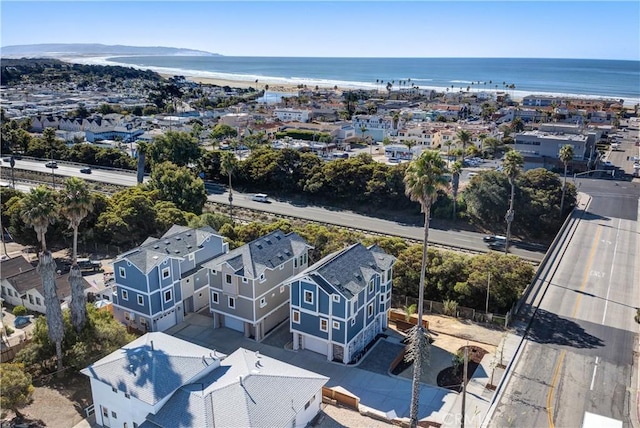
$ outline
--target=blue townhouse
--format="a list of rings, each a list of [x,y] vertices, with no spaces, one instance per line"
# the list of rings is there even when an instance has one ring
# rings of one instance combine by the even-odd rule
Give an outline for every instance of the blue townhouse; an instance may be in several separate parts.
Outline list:
[[[387,327],[391,299],[393,268],[396,259],[377,246],[366,247],[358,243],[328,256],[301,272],[290,280],[290,329],[293,334],[293,349],[309,349],[326,356],[328,360],[349,363]]]
[[[196,229],[175,225],[160,238],[149,238],[139,247],[118,256],[113,264],[115,284],[113,303],[114,317],[124,324],[143,332],[163,331],[182,321],[187,313],[198,311],[209,306],[208,273],[202,264],[220,255],[228,252],[228,245],[216,231],[208,226]]]

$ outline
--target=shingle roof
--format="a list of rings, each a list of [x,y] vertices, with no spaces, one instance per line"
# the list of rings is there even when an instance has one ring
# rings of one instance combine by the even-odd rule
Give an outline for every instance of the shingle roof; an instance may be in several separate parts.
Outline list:
[[[286,234],[279,230],[276,230],[270,233],[203,264],[204,267],[217,270],[223,263],[228,263],[237,274],[249,278],[257,278],[268,268],[272,269],[295,257],[298,257],[305,252],[307,248],[312,248],[304,239],[297,234],[293,232]]]
[[[213,356],[213,351],[160,332],[153,332],[144,335],[86,368],[80,371],[84,374],[141,400],[149,404],[154,405],[172,393],[178,388],[191,381],[205,370],[217,358]]]
[[[4,279],[35,268],[22,256],[17,256],[0,262],[0,278]]]
[[[17,292],[22,296],[26,294],[29,290],[36,289],[44,297],[44,291],[42,282],[42,278],[35,268],[18,274],[6,279]],[[61,275],[56,275],[55,280],[58,299],[62,301],[71,296],[71,290],[68,277],[69,277],[69,273]],[[83,288],[86,289],[91,288],[91,284],[83,278]]]
[[[207,238],[218,233],[209,226],[207,226],[197,229],[174,225],[159,239],[148,237],[141,246],[136,249],[121,255],[117,258],[125,258],[146,274],[155,266],[160,263],[168,257],[176,258],[180,259],[197,250]]]
[[[291,422],[297,413],[303,410],[305,405],[328,381],[327,377],[288,364],[243,348],[239,349],[221,361],[221,366],[189,385],[182,387],[173,395],[156,415],[148,415],[147,420],[161,427],[280,427],[291,426]],[[316,395],[317,401],[322,398]]]
[[[364,247],[360,242],[329,255],[308,268],[295,277],[309,276],[321,287],[329,293],[336,292],[350,299],[365,287],[376,272],[380,273],[391,268],[395,261],[395,257],[385,253],[382,249],[377,246]]]

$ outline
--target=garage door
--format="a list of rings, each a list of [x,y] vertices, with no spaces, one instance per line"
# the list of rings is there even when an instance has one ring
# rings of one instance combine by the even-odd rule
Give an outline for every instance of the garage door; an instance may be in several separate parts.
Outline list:
[[[311,336],[304,336],[304,348],[316,352],[322,355],[327,355],[327,343]]]
[[[176,325],[176,315],[175,311],[172,311],[156,321],[156,331],[164,331]]]
[[[225,315],[224,322],[224,326],[231,329],[244,333],[244,323],[242,320]]]

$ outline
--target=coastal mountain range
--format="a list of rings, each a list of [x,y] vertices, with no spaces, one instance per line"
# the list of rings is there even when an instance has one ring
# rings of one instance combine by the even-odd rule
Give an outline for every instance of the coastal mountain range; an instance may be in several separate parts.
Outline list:
[[[149,47],[118,45],[90,44],[80,43],[73,43],[67,44],[54,43],[50,44],[38,44],[5,46],[0,48],[0,55],[4,58],[39,57],[89,56],[122,55],[149,56],[219,56],[219,54],[198,50],[168,47]]]

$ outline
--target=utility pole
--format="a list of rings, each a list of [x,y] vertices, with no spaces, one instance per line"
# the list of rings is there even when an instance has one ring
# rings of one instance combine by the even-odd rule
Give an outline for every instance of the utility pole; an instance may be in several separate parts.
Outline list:
[[[462,400],[461,423],[461,428],[465,428],[466,394],[466,387],[468,359],[468,341],[465,347],[464,352],[464,367],[463,372],[462,389],[463,387],[462,396]]]
[[[486,301],[486,308],[485,313],[488,314],[489,298],[490,288],[491,272],[488,272],[487,290]]]
[[[12,187],[15,191],[15,179],[14,174],[15,160],[13,156],[12,155],[10,159],[10,163],[12,182]]]

